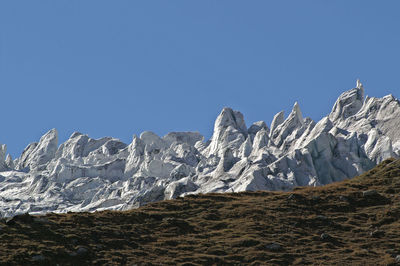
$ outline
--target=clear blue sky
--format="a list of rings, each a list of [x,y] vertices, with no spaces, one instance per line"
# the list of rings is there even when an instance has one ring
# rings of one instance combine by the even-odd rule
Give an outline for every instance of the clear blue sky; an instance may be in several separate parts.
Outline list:
[[[264,120],[269,125],[274,114],[282,110],[289,112],[294,102],[298,101],[304,115],[317,120],[329,113],[336,99],[342,92],[355,86],[356,77],[361,79],[368,95],[380,97],[389,94],[400,97],[399,73],[400,51],[400,1],[225,1],[69,1],[23,1],[1,0],[0,5],[0,54],[1,124],[0,143],[5,143],[13,157],[18,156],[30,142],[38,141],[41,135],[52,128],[58,128],[60,141],[65,141],[76,130],[95,138],[112,135],[130,144],[133,135],[149,129],[162,136],[171,131],[197,131],[210,138],[215,118],[225,105],[243,113],[248,126],[259,120]]]

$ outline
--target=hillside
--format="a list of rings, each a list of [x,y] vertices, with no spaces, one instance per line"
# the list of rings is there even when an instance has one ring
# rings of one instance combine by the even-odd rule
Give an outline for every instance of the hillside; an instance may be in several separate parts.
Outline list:
[[[388,159],[373,169],[355,178],[320,187],[300,187],[291,192],[251,192],[193,195],[178,199],[151,203],[141,208],[127,211],[106,211],[91,213],[48,214],[44,216],[20,215],[2,220],[0,231],[0,260],[5,264],[120,264],[141,264],[199,265],[244,263],[249,264],[296,264],[379,265],[394,264],[400,257],[400,160]]]

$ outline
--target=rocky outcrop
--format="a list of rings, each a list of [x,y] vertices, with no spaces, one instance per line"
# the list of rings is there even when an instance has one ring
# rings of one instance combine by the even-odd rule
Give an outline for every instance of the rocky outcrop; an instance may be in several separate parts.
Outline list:
[[[7,164],[5,160],[6,157],[5,156],[7,148],[5,144],[1,144],[3,145],[0,145],[0,171],[3,171],[7,169]]]
[[[248,129],[241,113],[225,107],[216,119],[212,138],[207,141],[197,132],[173,132],[161,137],[150,131],[143,132],[139,137],[134,136],[129,146],[116,139],[109,137],[94,139],[75,131],[67,141],[58,146],[57,132],[54,128],[48,132],[36,143],[29,144],[18,159],[13,160],[6,152],[6,145],[0,145],[0,210],[2,217],[24,212],[39,213],[51,211],[63,212],[70,211],[90,211],[108,209],[127,209],[143,205],[150,201],[169,199],[196,193],[221,192],[232,192],[248,190],[289,190],[296,186],[317,186],[353,177],[366,171],[387,158],[400,156],[400,102],[391,95],[382,98],[364,97],[364,88],[358,80],[356,88],[343,93],[334,104],[332,112],[318,122],[303,117],[299,104],[295,103],[287,119],[281,111],[274,116],[270,129],[264,121],[255,122]]]
[[[20,157],[17,169],[21,170],[26,171],[34,170],[42,165],[44,165],[54,158],[56,152],[58,147],[58,134],[55,128],[43,135],[38,143],[33,143],[28,146],[24,151],[21,157]]]
[[[214,131],[211,140],[211,142],[205,152],[206,157],[209,154],[221,156],[223,151],[227,148],[230,148],[234,150],[238,150],[242,143],[246,140],[247,136],[247,128],[242,114],[238,111],[234,111],[230,108],[224,108],[220,114],[217,118],[214,125]]]
[[[305,122],[306,122],[303,118],[300,108],[297,102],[296,102],[293,107],[292,111],[289,115],[287,119],[277,126],[274,130],[271,136],[272,142],[278,147],[284,150],[287,150],[292,142],[293,141],[300,137],[303,132],[305,128]]]
[[[342,121],[354,115],[362,108],[364,99],[364,90],[361,86],[360,88],[355,88],[351,90],[344,92],[337,100],[329,116],[330,120],[337,121]]]

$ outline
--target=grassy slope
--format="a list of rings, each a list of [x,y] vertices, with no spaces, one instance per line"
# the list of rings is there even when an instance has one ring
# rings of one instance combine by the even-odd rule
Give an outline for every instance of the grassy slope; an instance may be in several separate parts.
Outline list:
[[[188,265],[201,264],[230,264],[234,263],[257,264],[357,264],[380,265],[395,263],[394,254],[400,254],[400,161],[387,160],[372,170],[354,179],[317,188],[298,188],[291,192],[253,192],[198,195],[150,204],[139,209],[122,212],[108,211],[92,213],[49,214],[39,218],[27,215],[17,216],[6,224],[4,219],[0,225],[0,261],[18,264],[97,264],[184,264]],[[374,189],[380,194],[364,197],[362,191]],[[280,244],[281,248],[271,249],[270,243]],[[320,239],[323,233],[328,234],[327,239]]]

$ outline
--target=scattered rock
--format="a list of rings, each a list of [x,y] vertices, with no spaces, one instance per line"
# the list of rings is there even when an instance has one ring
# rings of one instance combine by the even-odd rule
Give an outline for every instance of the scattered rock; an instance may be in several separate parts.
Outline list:
[[[340,201],[348,202],[350,200],[345,196],[341,195],[339,198]]]
[[[320,215],[316,216],[316,219],[323,220],[328,220],[328,217],[327,217],[323,215]]]
[[[288,200],[299,200],[305,197],[299,194],[292,194],[288,196]]]
[[[395,262],[398,263],[400,263],[400,255],[397,255],[395,258]]]
[[[88,253],[88,249],[84,247],[79,247],[76,252],[78,256],[80,256],[84,255]]]
[[[78,247],[80,248],[76,249],[76,251],[73,251],[68,254],[73,257],[79,256],[83,256],[87,254],[88,253],[88,249],[85,247]]]
[[[375,230],[371,232],[370,231],[370,236],[373,237],[381,237],[385,235],[385,233],[383,231],[379,230]]]
[[[326,241],[327,240],[331,240],[332,238],[329,234],[325,233],[323,233],[320,235],[320,239]]]
[[[282,249],[282,246],[280,244],[273,242],[271,243],[267,245],[266,244],[266,249],[272,251],[278,251]]]
[[[287,199],[290,200],[294,200],[296,198],[295,195],[296,194],[290,194]]]
[[[366,197],[375,196],[379,194],[376,190],[366,190],[368,191],[363,191],[362,193],[363,197]]]
[[[101,244],[97,244],[96,247],[96,249],[101,250],[105,248],[105,246]]]
[[[32,260],[36,262],[43,261],[45,260],[45,257],[43,255],[39,254],[40,255],[34,255],[32,258]]]

